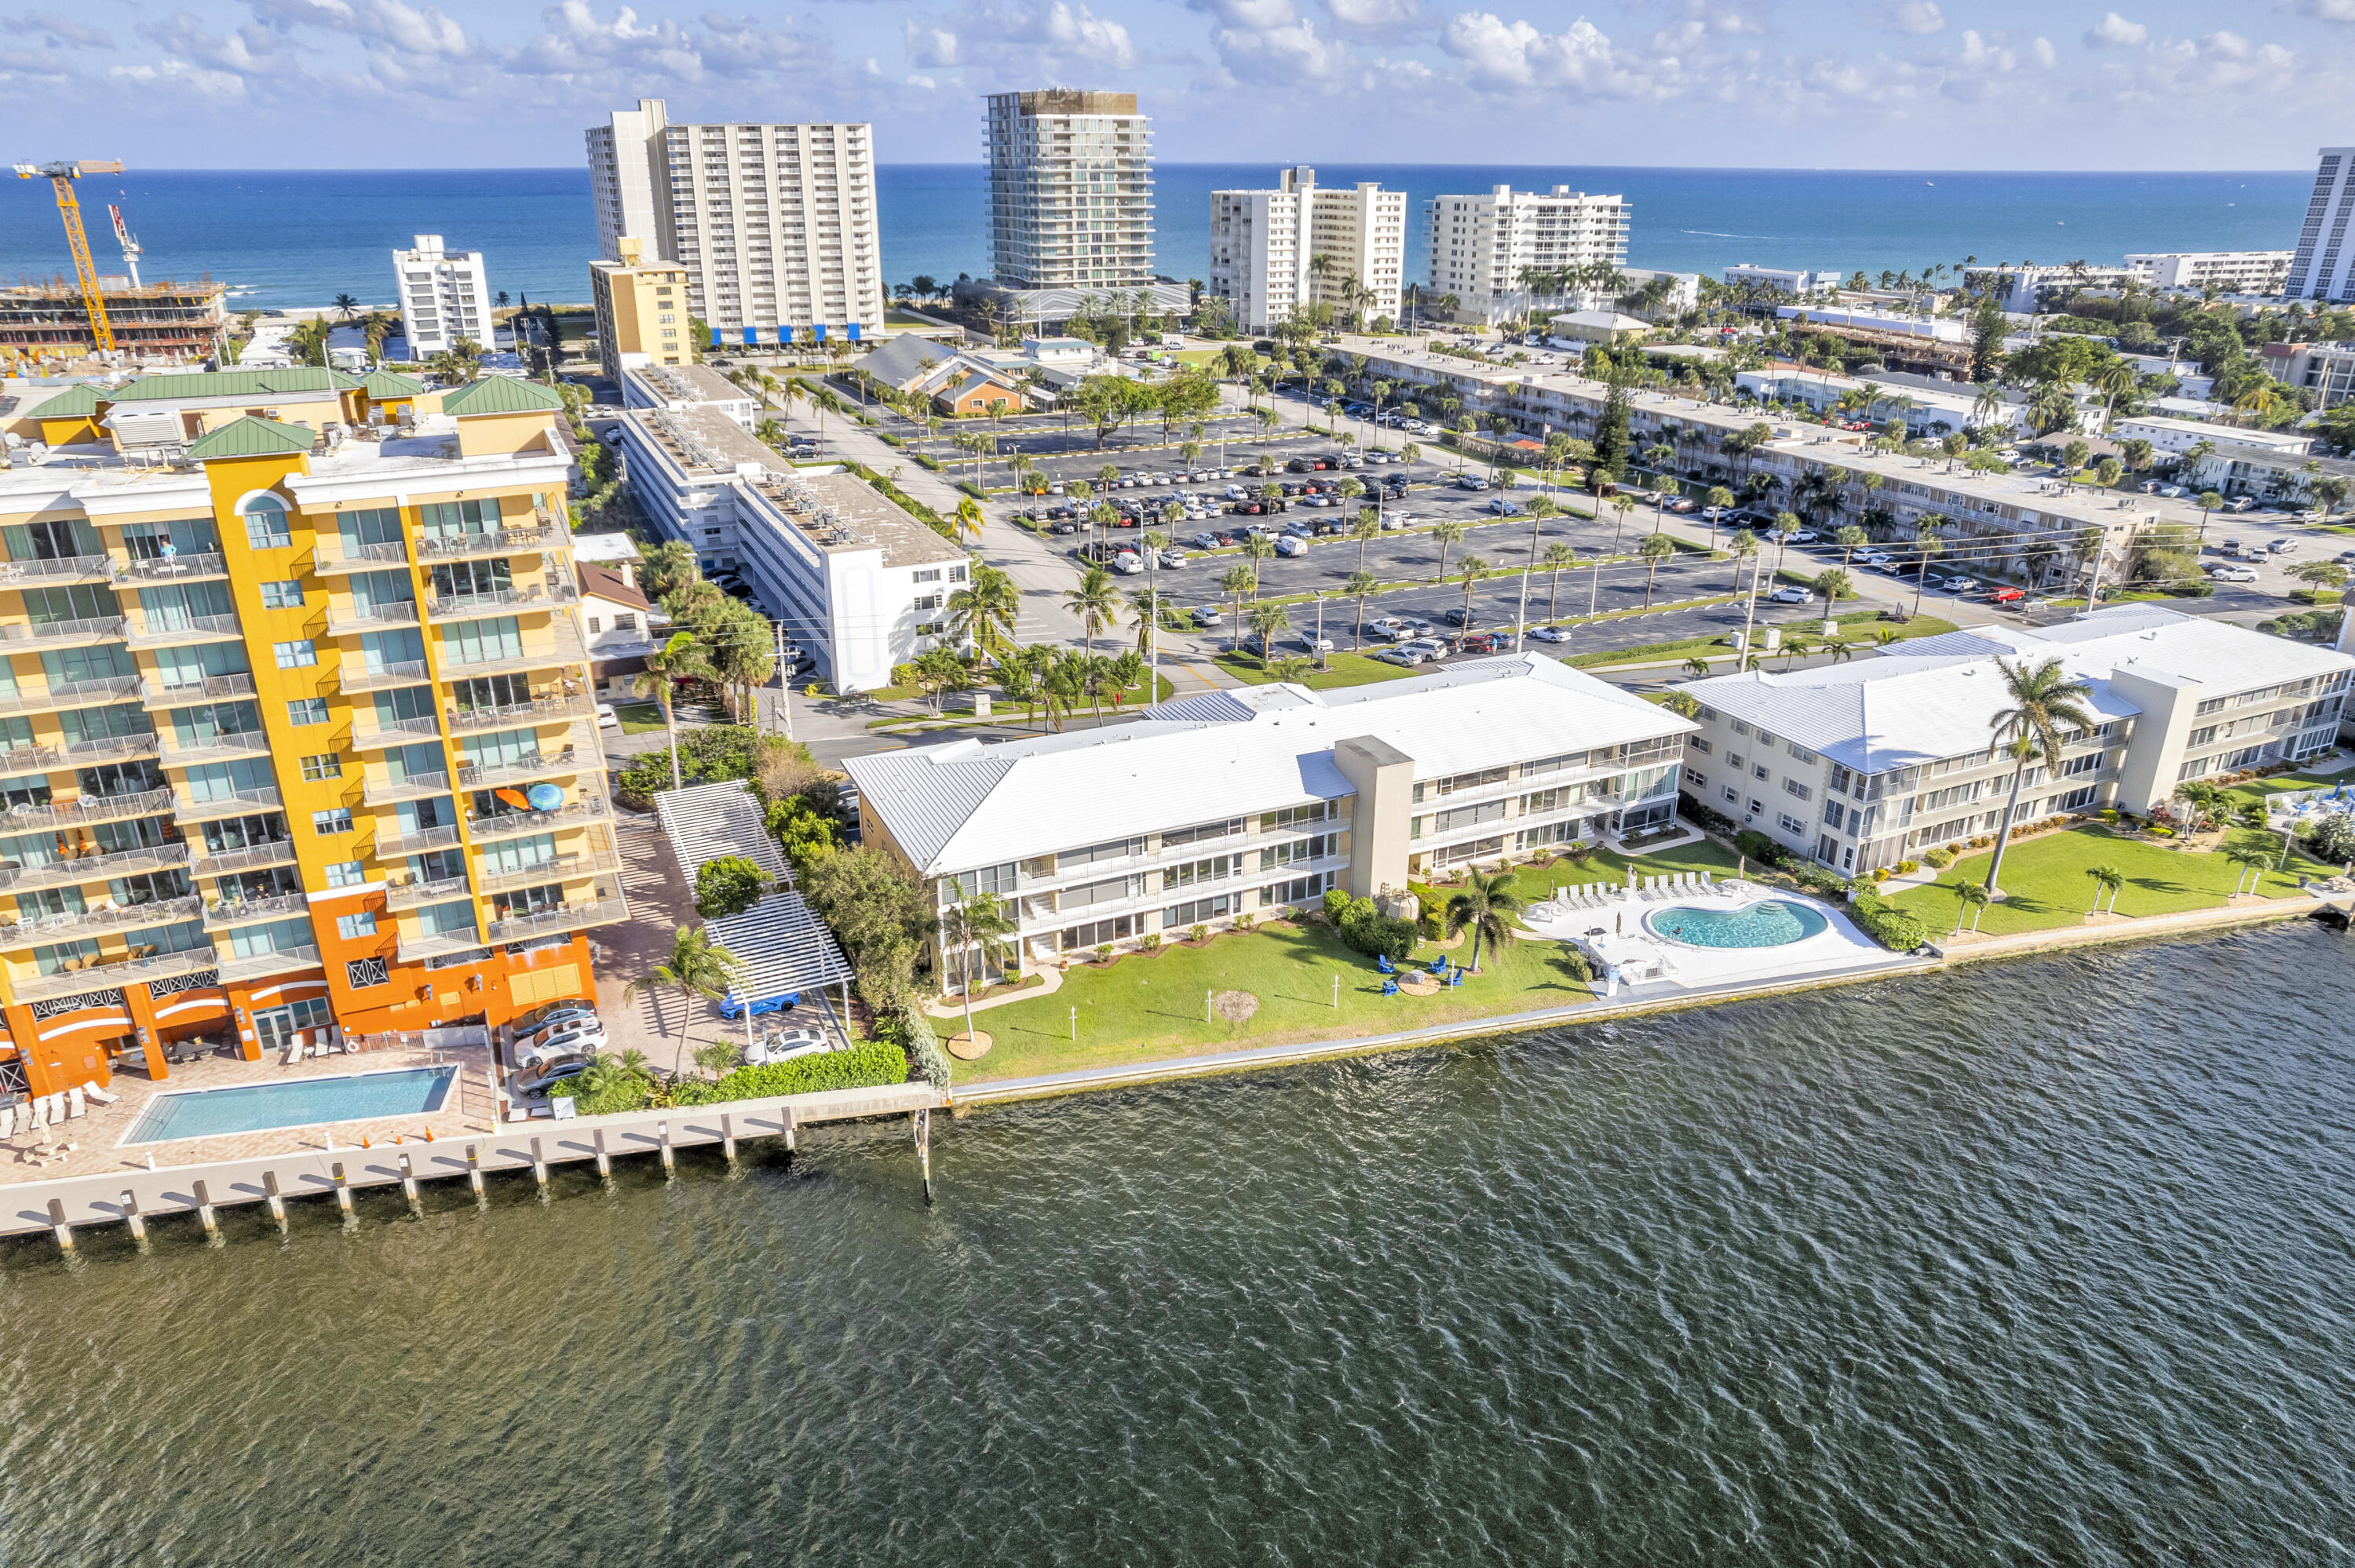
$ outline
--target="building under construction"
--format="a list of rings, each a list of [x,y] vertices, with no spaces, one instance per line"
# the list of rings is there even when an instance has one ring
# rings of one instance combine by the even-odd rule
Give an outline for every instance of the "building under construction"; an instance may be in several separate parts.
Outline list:
[[[225,285],[208,281],[187,284],[168,281],[134,286],[127,277],[109,276],[101,281],[105,312],[117,349],[138,360],[152,363],[201,361],[218,354],[229,323]],[[78,359],[91,355],[96,346],[85,298],[76,280],[61,276],[47,281],[0,287],[0,362],[15,359]]]

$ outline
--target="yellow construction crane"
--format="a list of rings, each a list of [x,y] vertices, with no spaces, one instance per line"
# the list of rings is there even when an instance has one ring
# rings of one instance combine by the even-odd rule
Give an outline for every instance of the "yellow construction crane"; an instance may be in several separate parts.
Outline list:
[[[110,353],[115,346],[96,270],[88,244],[73,182],[83,175],[120,174],[124,166],[118,161],[82,161],[15,164],[15,172],[19,178],[49,177],[73,257],[97,350]]]

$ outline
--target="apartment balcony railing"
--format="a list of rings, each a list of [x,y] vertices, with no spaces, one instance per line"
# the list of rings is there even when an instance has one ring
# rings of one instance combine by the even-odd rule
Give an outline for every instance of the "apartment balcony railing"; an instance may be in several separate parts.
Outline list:
[[[381,835],[377,841],[374,853],[379,860],[397,859],[414,854],[456,846],[460,842],[459,829],[453,824],[420,830],[407,834]]]
[[[186,792],[163,791],[170,800],[169,809],[173,810],[183,822],[198,821],[283,808],[280,790],[273,786],[218,793],[200,800]]]
[[[375,571],[410,564],[410,555],[406,541],[347,546],[338,539],[322,539],[313,556],[313,569],[319,574],[340,574]]]
[[[463,873],[457,876],[429,880],[409,879],[388,885],[385,895],[388,909],[404,910],[453,900],[459,897],[471,895],[469,879]]]
[[[29,830],[73,827],[175,811],[175,795],[169,789],[113,796],[83,796],[71,800],[46,805],[14,805],[0,812],[0,836]]]
[[[202,739],[183,743],[175,736],[162,747],[162,758],[167,767],[195,767],[219,761],[271,755],[271,745],[265,730],[254,730],[221,732]]]
[[[512,653],[502,653],[473,660],[461,660],[451,656],[446,642],[442,666],[442,680],[460,680],[501,673],[512,673],[587,662],[586,652],[579,641],[570,637],[558,637],[539,645],[527,645]]]
[[[327,619],[328,632],[333,636],[354,635],[371,631],[416,626],[419,622],[418,608],[414,600],[400,600],[391,602],[368,604],[330,602]]]
[[[495,873],[485,867],[477,871],[482,892],[485,895],[525,887],[554,885],[596,874],[619,873],[622,867],[619,856],[613,851],[602,849],[587,853],[557,856],[530,865]]]
[[[143,704],[149,708],[186,706],[255,694],[256,690],[252,675],[246,672],[207,677],[197,681],[166,683],[151,677],[141,683],[139,690]]]
[[[458,771],[458,781],[463,788],[494,788],[501,785],[527,783],[579,772],[585,764],[578,748],[569,745],[559,752],[545,753],[500,765],[462,767]],[[598,758],[596,766],[602,767],[602,757]]]
[[[347,662],[339,669],[340,688],[346,693],[362,693],[422,683],[432,679],[426,662],[421,660],[394,662],[370,671],[355,662]]]
[[[276,974],[321,967],[319,949],[314,946],[304,946],[233,958],[221,963],[219,973],[223,982],[244,981]]]
[[[0,893],[27,892],[42,888],[74,885],[187,865],[189,850],[184,842],[108,854],[89,854],[28,865],[0,865]]]
[[[46,687],[26,686],[0,693],[0,715],[27,715],[69,708],[106,705],[139,694],[143,685],[139,677],[128,675],[52,684]]]
[[[128,644],[134,649],[149,649],[242,640],[243,633],[238,618],[234,613],[220,615],[169,616],[152,618],[137,614],[127,619]]]
[[[445,561],[474,557],[524,554],[556,546],[570,538],[566,531],[552,520],[474,533],[421,537],[417,542],[420,560]]]
[[[124,617],[115,616],[0,625],[0,644],[21,643],[45,648],[59,648],[125,641],[128,624]]]
[[[122,578],[134,582],[180,582],[228,577],[226,556],[218,553],[205,552],[175,555],[169,557],[133,558],[119,563],[119,574]]]
[[[43,975],[16,977],[11,986],[18,1001],[31,1001],[170,978],[214,969],[218,963],[218,955],[208,947]]]
[[[298,892],[256,897],[220,898],[208,905],[204,911],[204,925],[207,930],[217,930],[265,919],[278,918],[307,913],[309,907],[307,895]]]
[[[12,588],[80,582],[110,582],[115,575],[116,564],[111,556],[100,555],[42,559],[0,561],[0,588]]]
[[[202,901],[192,895],[108,909],[96,909],[35,917],[0,925],[0,948],[23,948],[174,923],[197,914]]]
[[[477,815],[471,823],[471,835],[476,842],[492,842],[558,830],[611,818],[610,804],[600,796],[585,795],[551,810],[521,811],[496,815]]]
[[[204,849],[199,841],[192,849],[191,874],[201,877],[229,874],[295,863],[297,857],[292,838],[213,853]]]
[[[539,697],[527,702],[456,711],[451,722],[454,733],[464,734],[515,727],[531,724],[594,716],[596,710],[595,697],[584,693]]]
[[[450,779],[446,772],[436,771],[411,775],[402,779],[363,778],[363,800],[367,805],[378,806],[450,792]]]
[[[561,931],[575,930],[627,919],[629,908],[616,888],[600,890],[611,894],[591,902],[574,904],[490,922],[490,940],[495,943],[508,943]]]
[[[350,744],[355,750],[368,750],[415,744],[421,741],[437,741],[442,737],[439,722],[430,717],[364,724],[356,721]]]
[[[579,603],[579,588],[570,583],[553,586],[536,584],[529,587],[471,593],[439,596],[427,602],[426,614],[429,620],[446,622],[512,614],[520,611],[549,610]]]

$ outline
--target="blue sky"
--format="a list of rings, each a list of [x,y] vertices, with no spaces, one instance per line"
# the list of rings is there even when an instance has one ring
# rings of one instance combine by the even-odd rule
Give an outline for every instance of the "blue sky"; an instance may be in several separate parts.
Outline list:
[[[53,0],[0,18],[0,95],[11,103],[11,157],[116,157],[149,167],[540,166],[578,163],[582,128],[641,95],[667,99],[674,119],[867,119],[886,162],[966,162],[979,158],[979,95],[1006,88],[1062,85],[1135,90],[1155,118],[1163,159],[1918,168],[2289,168],[2311,165],[2316,145],[2355,141],[2355,114],[2335,90],[2355,67],[2355,0],[2108,5],[2000,0],[1629,0],[1582,9],[1505,0],[945,0],[934,5],[822,0],[794,10],[599,0],[416,5],[408,0]]]

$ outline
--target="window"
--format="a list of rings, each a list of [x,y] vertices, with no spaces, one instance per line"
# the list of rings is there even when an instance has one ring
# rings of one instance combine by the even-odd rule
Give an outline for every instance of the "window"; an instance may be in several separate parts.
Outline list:
[[[1785,779],[1784,785],[1785,791],[1796,799],[1805,801],[1812,799],[1812,791],[1809,787],[1795,779]]]
[[[257,549],[287,547],[292,545],[285,505],[274,496],[264,494],[247,502],[242,509],[250,547]]]
[[[330,716],[325,700],[321,697],[291,700],[287,705],[289,722],[295,726],[315,726],[329,723]]]
[[[259,585],[264,608],[301,609],[304,604],[303,586],[298,579],[267,580]]]
[[[277,668],[285,669],[315,666],[317,662],[315,641],[305,639],[273,643],[273,655]]]
[[[339,936],[346,941],[375,935],[377,931],[377,919],[373,912],[364,910],[342,916],[337,918],[336,927]]]
[[[354,826],[352,813],[349,808],[337,808],[314,812],[312,816],[312,827],[314,833],[325,835],[338,834],[352,832]]]
[[[387,983],[389,979],[388,961],[385,958],[364,959],[346,962],[347,983],[351,989],[357,990]]]
[[[344,887],[360,885],[368,880],[363,863],[357,860],[330,863],[325,868],[329,887]]]
[[[335,753],[307,755],[301,758],[302,777],[308,781],[320,781],[340,778],[343,774],[343,761]]]

